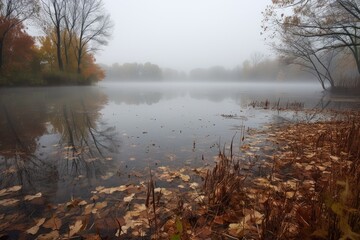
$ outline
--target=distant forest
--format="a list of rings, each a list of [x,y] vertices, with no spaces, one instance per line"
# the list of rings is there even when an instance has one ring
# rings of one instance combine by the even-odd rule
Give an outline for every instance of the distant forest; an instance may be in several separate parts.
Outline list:
[[[162,68],[155,64],[148,62],[144,64],[138,63],[128,63],[120,64],[116,63],[111,66],[102,65],[106,75],[106,80],[113,81],[197,81],[244,81],[248,80],[269,81],[278,81],[313,80],[311,76],[301,70],[299,66],[284,64],[280,60],[268,59],[260,59],[254,56],[252,60],[246,60],[243,64],[232,69],[228,69],[222,66],[215,66],[208,68],[198,68],[192,69],[189,73],[167,68]]]

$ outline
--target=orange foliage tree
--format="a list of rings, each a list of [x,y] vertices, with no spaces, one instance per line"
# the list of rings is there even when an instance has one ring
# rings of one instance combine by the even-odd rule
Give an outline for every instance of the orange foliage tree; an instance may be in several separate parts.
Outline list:
[[[2,73],[6,75],[12,73],[21,69],[21,71],[26,72],[32,70],[33,65],[32,64],[35,58],[34,39],[29,35],[25,32],[23,24],[17,24],[10,29],[8,29],[9,25],[13,24],[12,21],[18,21],[16,20],[6,20],[2,17],[0,17],[0,32],[7,31],[6,38],[3,39],[2,44]]]
[[[76,44],[77,38],[71,34],[67,33],[65,29],[61,34],[63,37],[63,41],[67,43],[65,48],[65,44],[62,44],[61,53],[62,58],[66,59],[65,66],[66,74],[78,75],[77,82],[82,84],[102,80],[105,76],[104,71],[96,64],[94,56],[85,48],[82,58],[83,58],[81,65],[82,69],[81,73],[78,72],[78,64]],[[57,47],[53,40],[56,33],[55,32],[51,33],[48,33],[48,35],[39,38],[39,55],[43,64],[43,70],[48,73],[54,72],[58,69],[57,64]],[[71,40],[67,37],[72,35]]]

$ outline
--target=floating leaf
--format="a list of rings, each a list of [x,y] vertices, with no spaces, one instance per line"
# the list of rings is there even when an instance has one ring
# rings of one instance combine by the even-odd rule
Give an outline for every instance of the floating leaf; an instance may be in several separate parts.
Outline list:
[[[62,224],[62,223],[61,219],[57,218],[58,217],[53,217],[46,221],[43,225],[44,228],[49,228],[53,230],[59,230]]]
[[[133,199],[135,195],[134,193],[132,194],[128,195],[130,196],[124,197],[123,201],[126,202],[131,202]]]
[[[72,225],[68,228],[70,228],[69,236],[71,237],[77,233],[79,232],[83,225],[82,221],[81,220],[77,220],[74,225]]]
[[[28,233],[34,235],[37,233],[41,225],[45,222],[46,218],[43,218],[39,219],[36,225],[26,231]]]
[[[13,205],[17,203],[18,202],[20,201],[16,199],[3,199],[5,200],[0,200],[0,205],[5,206],[5,207]]]
[[[7,189],[8,192],[15,192],[20,190],[21,188],[22,190],[22,186],[18,185],[16,186],[14,186]]]
[[[26,201],[30,201],[36,198],[38,198],[42,197],[42,193],[40,192],[34,195],[28,195],[24,197],[25,202]]]
[[[199,187],[199,184],[195,182],[190,184],[190,188],[195,189]]]
[[[106,207],[107,206],[107,202],[105,201],[103,202],[99,202],[95,204],[94,208],[98,210],[100,210]]]
[[[190,176],[189,175],[181,174],[180,173],[180,177],[183,181],[188,182],[190,180]]]

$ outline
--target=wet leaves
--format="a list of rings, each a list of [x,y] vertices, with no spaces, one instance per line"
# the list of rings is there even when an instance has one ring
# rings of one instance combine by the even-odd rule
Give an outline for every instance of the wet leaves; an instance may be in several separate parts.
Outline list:
[[[69,230],[70,230],[69,233],[69,237],[71,237],[78,233],[83,226],[83,222],[81,220],[77,220],[74,224],[75,225],[70,225]]]
[[[46,219],[44,218],[42,218],[38,220],[36,224],[36,225],[31,228],[25,231],[28,233],[32,235],[35,235],[39,230],[40,226],[44,223]]]
[[[34,195],[28,195],[24,197],[24,200],[27,201],[32,201],[33,199],[42,197],[42,193],[40,192]]]

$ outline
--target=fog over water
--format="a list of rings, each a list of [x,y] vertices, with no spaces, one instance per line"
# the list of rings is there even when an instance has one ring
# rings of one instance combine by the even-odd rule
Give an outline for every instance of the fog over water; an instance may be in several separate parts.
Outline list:
[[[96,56],[98,62],[106,64],[132,62],[151,62],[169,68],[186,71],[198,67],[208,67],[216,65],[222,65],[228,68],[240,65],[255,52],[261,52],[268,56],[269,50],[260,34],[261,28],[262,12],[271,1],[267,0],[247,1],[228,0],[224,1],[218,0],[177,1],[157,0],[152,1],[142,0],[105,0],[105,7],[110,13],[115,26],[112,38],[108,46],[104,47]]]
[[[187,164],[193,166],[202,166],[206,160],[210,165],[218,151],[219,143],[228,143],[235,133],[240,134],[243,128],[257,128],[269,123],[281,123],[310,117],[293,111],[274,111],[252,106],[254,103],[268,102],[270,108],[275,105],[284,107],[296,103],[305,108],[330,108],[359,107],[359,98],[354,97],[325,95],[317,84],[306,84],[235,83],[104,83],[96,86],[84,87],[33,88],[0,89],[0,103],[2,107],[0,117],[0,162],[1,170],[4,174],[1,188],[15,183],[24,185],[24,190],[35,188],[53,197],[53,201],[60,201],[67,198],[74,192],[79,195],[85,193],[88,188],[106,181],[109,185],[129,182],[128,175],[133,171],[141,171],[147,166],[154,164],[180,166]],[[18,166],[19,159],[28,159],[25,165]],[[66,187],[75,180],[77,184],[70,189]],[[52,181],[41,181],[51,176]]]

